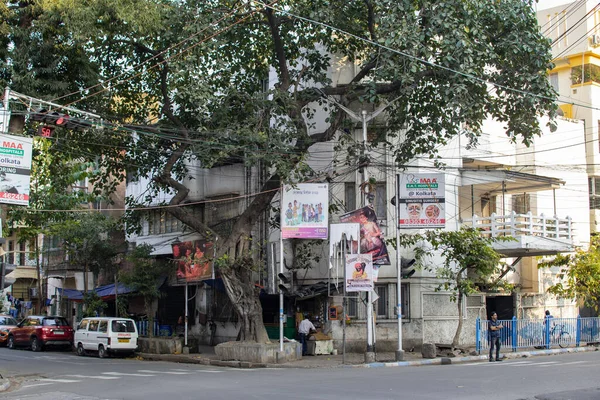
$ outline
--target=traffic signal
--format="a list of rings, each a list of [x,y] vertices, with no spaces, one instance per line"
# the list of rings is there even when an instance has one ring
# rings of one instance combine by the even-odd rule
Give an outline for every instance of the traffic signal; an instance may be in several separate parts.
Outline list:
[[[401,258],[401,275],[403,279],[405,279],[409,278],[416,273],[416,269],[411,267],[417,262],[414,258],[410,259],[402,257]]]
[[[51,136],[54,127],[63,127],[72,130],[84,130],[89,128],[92,126],[90,122],[79,118],[74,118],[69,115],[49,110],[42,108],[30,113],[30,120],[40,122],[47,125],[52,125],[50,126],[46,126],[47,129],[41,130],[45,126],[41,126],[37,133],[41,136]]]
[[[293,277],[292,272],[287,272],[285,273],[278,273],[279,281],[280,281],[278,286],[281,292],[285,294],[290,294],[293,290]]]

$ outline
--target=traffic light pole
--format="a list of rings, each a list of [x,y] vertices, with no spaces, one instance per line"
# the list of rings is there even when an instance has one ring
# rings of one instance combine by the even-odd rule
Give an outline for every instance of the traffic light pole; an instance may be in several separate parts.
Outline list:
[[[398,347],[395,354],[396,361],[404,361],[404,353],[402,343],[402,307],[401,284],[401,265],[400,238],[399,222],[400,212],[399,180],[397,177],[396,182],[396,207],[395,205],[396,213],[396,219],[395,223],[396,231],[396,257],[397,279],[396,286],[397,284],[397,305],[396,309],[397,315],[398,343]]]
[[[283,354],[284,318],[284,294],[282,289],[278,284],[279,290],[279,351]],[[283,221],[283,213],[280,219],[280,252],[279,273],[283,275],[284,253],[282,229]],[[281,208],[283,211],[283,186],[281,186]]]

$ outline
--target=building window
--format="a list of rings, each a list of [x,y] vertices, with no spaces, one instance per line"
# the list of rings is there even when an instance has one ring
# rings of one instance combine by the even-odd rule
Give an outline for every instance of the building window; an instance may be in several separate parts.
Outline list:
[[[589,183],[589,193],[590,205],[590,209],[600,210],[600,177],[590,177],[588,181]]]
[[[374,207],[378,221],[380,225],[387,225],[387,185],[384,181],[376,184],[375,190]]]
[[[26,265],[26,245],[23,241],[22,243],[19,243],[18,261],[20,262],[17,264],[23,266]]]
[[[346,298],[346,306],[347,304],[346,314],[348,317],[357,318],[358,316],[358,305],[361,300],[359,297],[348,297],[350,298]]]
[[[14,245],[14,241],[10,240],[8,242],[7,263],[12,264],[16,263],[15,262]]]
[[[550,74],[550,83],[553,89],[558,93],[559,89],[559,86],[558,73],[554,73]]]
[[[573,67],[571,70],[571,80],[573,85],[591,82],[600,83],[600,66],[592,64],[583,64],[585,65]]]
[[[344,186],[345,194],[345,204],[346,210],[344,211],[348,212],[352,211],[356,209],[356,184],[353,182],[345,182],[345,188]]]
[[[389,302],[388,289],[388,285],[375,285],[375,292],[379,297],[375,303],[375,309],[377,318],[382,319],[389,319],[388,308]]]
[[[525,214],[530,211],[531,211],[530,196],[529,194],[521,194],[519,195],[512,195],[512,210],[518,214]]]
[[[401,286],[402,314],[402,318],[405,319],[410,319],[410,285],[407,283],[402,283]]]
[[[148,213],[148,235],[155,235],[169,233],[178,232],[182,231],[183,223],[177,219],[169,213],[164,210],[153,210]]]

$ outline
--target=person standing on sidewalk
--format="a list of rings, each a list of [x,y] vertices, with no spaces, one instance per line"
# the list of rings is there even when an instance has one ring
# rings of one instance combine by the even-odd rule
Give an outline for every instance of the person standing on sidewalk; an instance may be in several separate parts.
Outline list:
[[[496,349],[496,354],[495,361],[503,361],[500,357],[500,332],[503,327],[501,323],[497,319],[497,312],[492,312],[490,317],[492,318],[488,322],[488,333],[490,345],[489,356],[489,363],[494,361],[493,354],[494,346]]]
[[[299,336],[302,346],[302,355],[305,356],[307,352],[307,342],[308,336],[311,331],[316,331],[316,328],[310,320],[308,313],[300,323],[299,322],[298,329]]]

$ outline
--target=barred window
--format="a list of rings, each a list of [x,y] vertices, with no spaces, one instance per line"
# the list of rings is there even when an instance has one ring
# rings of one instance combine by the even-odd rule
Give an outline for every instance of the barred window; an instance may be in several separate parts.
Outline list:
[[[155,235],[182,231],[183,225],[181,221],[180,221],[164,210],[153,210],[148,212],[148,235]]]

